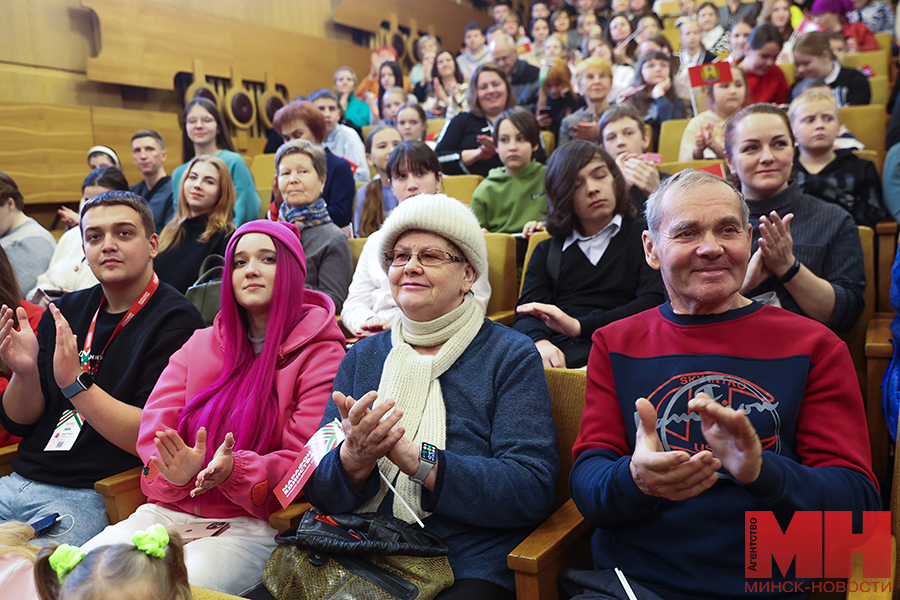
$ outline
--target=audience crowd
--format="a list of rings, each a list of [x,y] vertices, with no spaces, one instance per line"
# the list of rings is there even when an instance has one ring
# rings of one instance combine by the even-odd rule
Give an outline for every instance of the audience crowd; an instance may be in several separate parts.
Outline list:
[[[425,524],[445,541],[455,581],[438,599],[516,597],[505,556],[549,515],[560,469],[553,413],[542,367],[587,369],[587,399],[571,475],[571,497],[593,528],[593,571],[566,570],[559,583],[573,598],[619,598],[620,566],[641,598],[740,597],[743,510],[878,510],[878,485],[871,468],[862,402],[849,353],[834,333],[851,331],[863,312],[866,277],[859,229],[900,213],[900,108],[892,111],[882,180],[855,133],[841,123],[842,108],[872,103],[871,69],[843,65],[848,55],[879,50],[875,34],[894,33],[894,10],[883,0],[758,1],[535,0],[524,15],[502,0],[491,6],[493,26],[466,25],[461,48],[446,48],[431,34],[417,39],[411,61],[389,46],[373,50],[367,74],[342,65],[327,82],[277,110],[268,136],[274,179],[255,182],[216,103],[198,95],[183,109],[180,165],[167,175],[166,139],[148,128],[133,133],[132,158],[143,179],[129,186],[113,148],[92,146],[78,210],[60,206],[56,236],[32,218],[15,178],[0,171],[0,445],[20,443],[12,474],[0,479],[0,573],[26,598],[76,598],[87,588],[106,589],[99,572],[117,562],[133,564],[129,582],[152,576],[166,597],[188,598],[187,583],[239,595],[259,588],[276,533],[267,520],[280,507],[274,491],[317,429],[340,423],[339,445],[323,456],[302,494],[324,513],[378,511]],[[487,250],[491,233],[518,237],[519,302],[506,327],[488,316],[495,265]],[[148,503],[113,526],[93,482],[137,466]],[[180,539],[185,526],[214,522],[225,526],[213,537]],[[696,66],[720,63],[723,79],[696,85]],[[198,289],[220,310],[211,327],[203,328]],[[12,522],[35,523],[53,515],[53,523],[35,533]],[[215,264],[219,285],[198,278]],[[474,182],[463,198],[451,196],[463,181]]]

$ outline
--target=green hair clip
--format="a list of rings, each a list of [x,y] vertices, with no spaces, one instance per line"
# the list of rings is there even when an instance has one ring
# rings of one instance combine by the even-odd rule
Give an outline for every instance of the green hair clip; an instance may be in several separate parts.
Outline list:
[[[161,559],[165,558],[165,548],[169,542],[169,536],[167,531],[163,525],[156,524],[143,531],[137,531],[134,535],[132,539],[136,547],[151,556]]]
[[[49,558],[49,563],[51,567],[57,574],[61,583],[65,576],[85,557],[85,553],[78,547],[66,544],[62,544],[56,548]]]

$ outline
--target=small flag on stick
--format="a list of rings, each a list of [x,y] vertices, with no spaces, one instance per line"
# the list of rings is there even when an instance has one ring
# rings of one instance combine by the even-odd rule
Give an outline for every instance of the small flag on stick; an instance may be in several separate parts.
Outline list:
[[[728,83],[733,80],[730,63],[724,62],[706,63],[689,68],[690,83],[692,88],[720,83]]]

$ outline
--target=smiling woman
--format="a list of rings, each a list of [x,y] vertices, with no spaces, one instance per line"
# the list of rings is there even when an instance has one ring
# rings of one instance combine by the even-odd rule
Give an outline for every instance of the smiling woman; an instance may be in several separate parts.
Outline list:
[[[730,117],[725,130],[725,153],[729,168],[739,177],[742,191],[750,208],[753,231],[753,253],[741,293],[748,297],[758,297],[772,291],[781,307],[824,323],[836,331],[847,331],[853,327],[864,307],[863,293],[866,283],[862,249],[858,230],[849,213],[840,207],[803,194],[796,182],[789,182],[794,156],[794,140],[787,114],[770,104],[752,104]]]
[[[166,225],[160,237],[160,253],[155,262],[155,267],[160,279],[184,293],[198,277],[202,263],[210,255],[223,255],[229,239],[234,230],[233,209],[236,193],[227,167],[224,162],[214,156],[202,155],[193,159],[188,165],[179,196],[175,217]]]
[[[491,169],[502,165],[496,151],[496,146],[492,138],[494,120],[504,111],[516,105],[516,99],[512,87],[504,71],[496,64],[488,63],[479,66],[473,71],[468,90],[470,111],[460,113],[450,121],[443,131],[435,149],[442,167],[444,174],[476,174],[486,177]]]
[[[455,581],[445,596],[505,600],[513,597],[514,581],[505,556],[536,527],[550,508],[558,467],[553,416],[538,353],[523,335],[485,318],[472,293],[473,282],[488,269],[486,242],[475,217],[465,205],[447,196],[423,195],[402,202],[385,222],[380,240],[381,268],[389,277],[392,294],[402,314],[391,330],[356,342],[342,363],[322,424],[341,419],[348,434],[343,444],[325,456],[304,488],[305,496],[326,514],[356,510],[386,512],[406,521],[425,520],[429,531],[445,540]],[[491,482],[472,494],[472,481]],[[421,460],[423,450],[430,450],[431,460]],[[394,493],[382,481],[382,477],[393,485]]]

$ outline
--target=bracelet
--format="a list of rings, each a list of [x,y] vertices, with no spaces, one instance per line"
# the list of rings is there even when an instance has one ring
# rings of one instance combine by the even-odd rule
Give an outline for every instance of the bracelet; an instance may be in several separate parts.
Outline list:
[[[784,275],[780,279],[780,283],[784,284],[788,283],[800,270],[801,264],[796,258],[794,265],[786,271]]]

